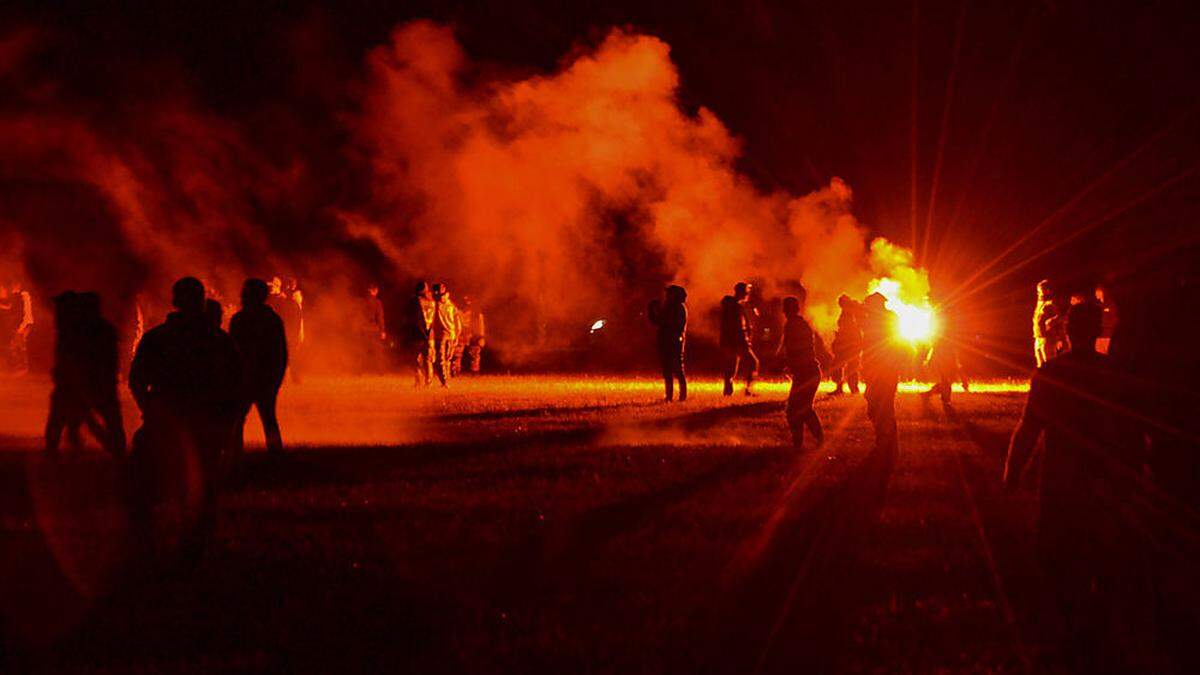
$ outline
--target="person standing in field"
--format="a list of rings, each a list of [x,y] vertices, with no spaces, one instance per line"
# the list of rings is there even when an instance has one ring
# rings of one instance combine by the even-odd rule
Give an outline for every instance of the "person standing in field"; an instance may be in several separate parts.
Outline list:
[[[1136,645],[1128,642],[1148,624],[1145,605],[1152,592],[1139,586],[1148,576],[1141,559],[1147,548],[1134,523],[1130,522],[1126,497],[1139,483],[1147,460],[1139,426],[1121,402],[1122,385],[1107,357],[1096,352],[1095,343],[1102,330],[1102,309],[1093,302],[1072,305],[1066,318],[1071,349],[1039,367],[1032,378],[1024,411],[1011,439],[1002,480],[1007,491],[1015,490],[1040,438],[1045,437],[1039,484],[1038,551],[1042,566],[1053,586],[1067,622],[1068,653],[1079,672],[1124,671],[1123,659],[1137,658]],[[1143,664],[1129,672],[1146,671]]]
[[[365,370],[370,373],[377,373],[384,369],[384,344],[387,338],[384,307],[379,295],[379,287],[375,284],[368,284],[361,312],[359,331],[364,351]]]
[[[456,306],[451,299],[449,292],[444,283],[438,283],[433,286],[433,293],[435,308],[431,332],[435,362],[435,371],[442,387],[447,387],[452,374],[450,363],[453,357],[457,342],[462,332],[461,317]]]
[[[241,410],[241,425],[234,437],[236,455],[240,456],[244,448],[244,426],[252,407],[257,408],[264,432],[268,452],[280,455],[283,451],[281,433],[276,411],[277,400],[288,365],[288,346],[284,321],[267,303],[269,290],[267,284],[259,279],[246,279],[241,292],[242,309],[230,320],[230,335],[238,347],[245,364],[245,396]]]
[[[1108,288],[1104,285],[1097,285],[1094,290],[1095,299],[1102,311],[1102,327],[1100,336],[1096,342],[1096,349],[1098,353],[1107,355],[1110,351],[1113,335],[1115,334],[1118,321],[1118,309]]]
[[[1055,357],[1064,346],[1065,333],[1063,329],[1065,314],[1055,297],[1050,280],[1043,280],[1037,284],[1037,302],[1033,318],[1034,351],[1036,366],[1039,367]]]
[[[785,320],[782,337],[775,355],[784,354],[787,369],[791,375],[791,383],[786,408],[786,417],[795,449],[802,449],[805,428],[811,433],[817,446],[824,443],[823,430],[813,404],[821,379],[822,364],[827,367],[831,360],[822,340],[803,316],[806,293],[802,287],[796,295],[784,298],[782,307]]]
[[[686,304],[686,289],[677,285],[670,285],[665,289],[663,302],[652,301],[648,309],[648,318],[656,327],[656,346],[664,382],[666,402],[671,402],[674,398],[674,383],[678,381],[679,401],[687,401],[687,384],[685,372],[685,349],[688,314]]]
[[[760,364],[752,345],[752,329],[747,308],[751,287],[747,282],[738,282],[734,287],[733,295],[724,297],[721,302],[720,344],[724,363],[724,396],[732,396],[734,388],[733,381],[740,369],[744,366],[746,386],[745,392],[747,396],[752,396],[752,386]]]
[[[428,282],[420,281],[415,285],[414,294],[407,303],[405,313],[405,323],[408,334],[406,340],[409,358],[415,369],[415,386],[429,386],[433,378],[433,368],[435,359],[432,329],[436,308]]]
[[[847,295],[840,295],[838,302],[840,310],[836,331],[832,345],[833,351],[833,373],[836,387],[833,393],[840,396],[843,392],[843,382],[847,385],[851,394],[859,394],[859,377],[862,347],[862,334],[859,322],[860,305]]]
[[[898,445],[898,432],[895,414],[895,398],[897,391],[900,370],[904,361],[904,355],[896,344],[899,327],[898,316],[886,308],[886,297],[876,292],[868,296],[864,301],[861,327],[863,336],[862,367],[869,418],[875,430],[876,447],[884,450],[895,451]]]
[[[142,414],[143,424],[134,436],[131,468],[135,535],[148,547],[154,543],[153,512],[155,503],[166,496],[198,507],[188,520],[182,541],[184,552],[193,562],[199,556],[216,523],[217,469],[221,455],[229,443],[241,411],[243,392],[242,360],[231,336],[213,325],[205,310],[205,288],[196,277],[183,277],[172,286],[174,312],[168,315],[166,322],[146,332],[137,348],[129,375],[129,387]],[[188,494],[176,494],[182,485]]]

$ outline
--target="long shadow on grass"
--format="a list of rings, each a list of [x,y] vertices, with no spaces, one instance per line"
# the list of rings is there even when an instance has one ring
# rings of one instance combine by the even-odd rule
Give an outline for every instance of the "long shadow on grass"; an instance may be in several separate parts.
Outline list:
[[[273,487],[291,488],[318,485],[361,484],[386,480],[399,471],[410,471],[436,464],[444,464],[502,454],[509,454],[559,445],[583,445],[600,440],[603,435],[617,429],[635,433],[640,430],[651,431],[664,428],[683,433],[697,433],[724,425],[741,418],[761,416],[782,410],[783,402],[757,402],[718,407],[671,417],[626,424],[606,425],[602,420],[577,428],[530,432],[515,431],[499,434],[490,440],[355,447],[308,448],[291,452],[281,459],[258,453],[247,456],[239,485],[252,488]]]
[[[713,645],[721,645],[711,658],[709,672],[833,672],[848,644],[846,623],[854,614],[857,561],[861,542],[878,520],[896,459],[896,451],[874,448],[841,482],[825,487],[811,486],[785,507],[788,511],[757,566],[717,609]]]

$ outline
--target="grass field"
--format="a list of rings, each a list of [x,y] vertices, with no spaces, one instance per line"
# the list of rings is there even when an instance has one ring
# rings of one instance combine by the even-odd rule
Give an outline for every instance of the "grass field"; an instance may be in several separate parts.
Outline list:
[[[454,383],[452,390],[414,391],[406,378],[367,378],[289,383],[282,400],[283,430],[293,451],[279,463],[251,453],[243,481],[223,496],[217,538],[200,568],[189,575],[130,579],[127,562],[127,526],[117,498],[118,471],[98,450],[49,463],[35,453],[49,384],[27,380],[0,386],[0,504],[5,552],[0,610],[11,662],[33,670],[95,672],[325,671],[570,673],[587,672],[1002,672],[1027,670],[1046,650],[1045,603],[1033,562],[1033,493],[1001,496],[998,485],[1006,443],[1024,399],[1020,384],[998,383],[956,396],[952,412],[909,391],[899,396],[900,451],[875,452],[861,396],[818,397],[829,442],[821,450],[792,450],[783,419],[784,383],[764,383],[757,398],[722,398],[714,382],[697,382],[687,403],[662,404],[657,381],[494,377]]]

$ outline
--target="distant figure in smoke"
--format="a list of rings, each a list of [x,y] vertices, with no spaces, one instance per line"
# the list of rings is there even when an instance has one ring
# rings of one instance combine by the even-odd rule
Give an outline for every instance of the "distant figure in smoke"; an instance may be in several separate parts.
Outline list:
[[[7,362],[8,369],[13,375],[25,375],[29,370],[28,349],[28,338],[34,324],[32,298],[31,294],[23,289],[19,282],[12,282],[6,287],[0,287],[0,350],[2,350],[0,363]]]
[[[1050,280],[1043,280],[1037,284],[1037,302],[1033,318],[1034,353],[1037,367],[1041,366],[1056,356],[1065,346],[1065,333],[1064,328],[1065,312],[1057,301]]]
[[[803,316],[806,293],[802,287],[796,295],[784,298],[782,308],[786,323],[776,354],[783,354],[792,379],[786,406],[786,417],[795,448],[802,449],[805,427],[811,433],[818,447],[824,443],[823,427],[812,405],[821,380],[822,366],[829,366],[831,358],[820,336],[814,331]]]
[[[264,432],[267,450],[272,453],[282,453],[283,447],[276,411],[276,402],[288,365],[288,347],[284,322],[268,304],[268,285],[260,279],[247,279],[241,293],[242,308],[230,321],[230,335],[237,346],[244,361],[245,388],[246,396],[241,409],[241,427],[234,436],[235,450],[239,456],[244,447],[244,427],[252,406],[257,408]]]
[[[460,308],[460,313],[463,333],[459,337],[456,347],[455,357],[452,361],[453,375],[464,371],[474,374],[479,374],[481,370],[481,363],[482,351],[486,343],[486,326],[484,314],[481,309],[475,306],[470,296],[463,296]]]
[[[1106,285],[1097,285],[1094,290],[1095,299],[1102,311],[1102,327],[1100,336],[1096,342],[1096,351],[1101,354],[1108,354],[1110,350],[1112,339],[1115,333],[1118,320],[1118,314],[1117,307]]]
[[[362,316],[359,330],[365,352],[366,370],[371,373],[380,372],[383,368],[383,350],[387,337],[384,306],[379,296],[379,286],[372,284],[367,287],[367,294],[362,310]]]
[[[434,348],[435,370],[442,387],[447,387],[452,374],[451,364],[458,339],[462,331],[461,317],[456,306],[451,299],[445,284],[438,283],[433,286],[432,292],[435,304],[435,309],[431,332]]]
[[[421,281],[416,284],[413,297],[407,302],[405,322],[408,333],[406,341],[411,362],[415,368],[415,386],[429,386],[433,378],[433,369],[436,358],[432,331],[435,319],[436,307],[428,282]]]
[[[1140,430],[1122,410],[1119,383],[1106,357],[1095,352],[1095,341],[1102,329],[1102,309],[1087,301],[1071,307],[1067,321],[1071,350],[1044,364],[1034,373],[1023,415],[1012,437],[1004,472],[1005,488],[1015,489],[1040,437],[1045,436],[1039,491],[1038,549],[1042,563],[1056,590],[1069,626],[1069,644],[1079,672],[1098,672],[1118,668],[1126,648],[1118,646],[1139,630],[1132,626],[1143,621],[1136,604],[1122,604],[1147,590],[1135,587],[1146,578],[1137,558],[1145,552],[1145,544],[1125,520],[1125,497],[1136,483],[1144,463]],[[1109,633],[1120,624],[1124,630]]]
[[[126,441],[117,390],[118,342],[116,328],[103,318],[100,311],[100,300],[97,294],[67,292],[54,298],[56,326],[55,361],[52,373],[54,385],[45,436],[46,451],[51,454],[57,453],[64,428],[73,449],[81,448],[80,427],[85,423],[105,449],[116,457],[124,456]]]
[[[215,525],[218,460],[230,439],[242,409],[242,364],[236,345],[226,332],[214,327],[210,316],[206,315],[204,286],[197,278],[185,277],[173,284],[172,301],[176,311],[168,315],[166,322],[148,331],[139,343],[130,371],[129,386],[143,417],[143,424],[134,437],[132,458],[134,531],[148,549],[155,543],[153,516],[155,503],[172,500],[198,505],[197,513],[188,513],[188,525],[182,539],[184,553],[192,560],[199,556]]]
[[[731,396],[734,390],[733,381],[743,364],[746,380],[746,396],[752,395],[752,386],[760,364],[752,345],[752,329],[746,305],[752,288],[747,282],[739,282],[734,287],[733,295],[724,297],[721,302],[720,344],[724,362],[724,396]]]
[[[843,383],[847,383],[850,393],[859,394],[859,377],[862,349],[862,333],[859,323],[859,316],[861,309],[858,303],[846,295],[840,295],[838,302],[841,311],[838,319],[836,331],[832,345],[833,353],[833,375],[836,387],[833,394],[840,396],[843,392]]]
[[[665,400],[670,403],[674,398],[674,382],[678,381],[680,402],[687,400],[687,384],[684,365],[687,322],[686,291],[682,286],[670,285],[665,289],[663,302],[652,301],[648,309],[648,318],[656,327],[656,345],[665,387]]]
[[[268,305],[281,320],[284,328],[291,359],[290,370],[293,382],[299,383],[298,365],[299,355],[304,339],[302,299],[296,280],[290,277],[286,279],[276,276],[271,279],[269,286],[270,293],[267,301]]]
[[[895,412],[895,398],[897,391],[900,370],[905,360],[905,356],[896,344],[899,327],[898,316],[886,308],[886,299],[882,294],[873,293],[864,300],[861,325],[863,336],[862,367],[869,416],[875,431],[876,446],[881,449],[895,451],[898,443],[898,433]]]

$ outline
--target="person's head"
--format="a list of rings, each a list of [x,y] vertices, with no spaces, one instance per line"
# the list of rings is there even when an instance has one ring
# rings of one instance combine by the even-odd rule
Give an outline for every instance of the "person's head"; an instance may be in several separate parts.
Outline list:
[[[294,277],[286,277],[283,281],[283,289],[289,293],[293,293],[298,290],[298,280]]]
[[[1094,290],[1094,296],[1097,301],[1103,304],[1107,302],[1109,294],[1107,287],[1101,284],[1096,286]]]
[[[204,314],[207,321],[212,328],[221,328],[223,321],[223,309],[220,303],[216,300],[210,298],[205,301],[204,306]]]
[[[838,299],[838,306],[844,311],[853,311],[853,310],[857,304],[850,296],[843,294]]]
[[[1053,295],[1053,288],[1050,280],[1044,279],[1037,284],[1037,291],[1038,299],[1042,301],[1050,300]]]
[[[465,309],[469,309],[473,307],[473,300],[471,296],[467,295],[460,296],[459,304]]]
[[[664,296],[668,302],[682,304],[686,302],[687,294],[686,290],[681,286],[673,284],[665,287]]]
[[[782,310],[785,317],[789,319],[795,318],[800,315],[802,304],[801,298],[795,295],[784,297],[782,304]]]
[[[432,291],[434,298],[440,300],[445,299],[449,299],[449,293],[448,289],[444,283],[435,283],[432,288]]]
[[[876,312],[884,311],[886,308],[886,297],[877,291],[869,295],[864,299],[863,304],[864,308],[871,311]]]
[[[269,295],[269,288],[266,282],[257,278],[250,278],[245,280],[241,292],[241,300],[243,307],[248,307],[262,305],[265,303]]]
[[[377,298],[379,294],[379,289],[378,285],[374,284],[369,284],[367,287],[367,293],[370,298]]]
[[[184,277],[175,282],[172,288],[172,304],[179,311],[188,314],[200,314],[204,312],[205,288],[201,281],[194,277]]]
[[[281,294],[283,287],[283,282],[281,277],[277,276],[273,276],[269,281],[269,290],[270,294]]]
[[[429,283],[423,280],[416,283],[414,289],[414,295],[417,297],[424,297],[428,296],[430,289]]]
[[[1067,332],[1072,350],[1089,351],[1095,351],[1095,343],[1102,331],[1102,309],[1094,302],[1084,302],[1071,306],[1067,316]]]
[[[748,297],[752,289],[752,285],[747,282],[737,282],[734,287],[734,298],[740,301]]]

